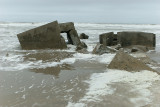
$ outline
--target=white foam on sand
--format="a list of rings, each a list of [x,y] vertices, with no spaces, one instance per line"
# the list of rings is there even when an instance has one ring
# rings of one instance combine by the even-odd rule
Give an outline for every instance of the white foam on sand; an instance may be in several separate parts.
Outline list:
[[[26,69],[42,68],[53,67],[58,65],[67,64],[72,64],[79,60],[83,60],[93,62],[94,64],[94,62],[106,64],[109,64],[115,55],[116,54],[110,54],[96,55],[89,53],[91,54],[76,53],[72,55],[74,56],[70,58],[66,58],[62,60],[59,61],[61,62],[47,62],[40,60],[33,59],[32,61],[24,61],[24,59],[23,55],[14,55],[10,54],[9,56],[4,56],[0,58],[1,63],[0,66],[0,70],[3,71],[14,71]]]
[[[90,54],[77,53],[75,54],[74,55],[75,58],[81,60],[79,59],[84,60],[82,59],[86,60],[94,58],[96,55]]]
[[[87,107],[86,104],[82,103],[75,103],[77,104],[69,102],[68,101],[68,105],[65,107]]]
[[[135,106],[140,107],[138,106],[143,106],[150,103],[152,100],[152,92],[148,89],[151,88],[153,82],[158,81],[160,81],[160,77],[157,73],[145,70],[140,72],[130,72],[119,70],[112,70],[108,69],[107,72],[101,73],[96,73],[92,74],[89,80],[85,81],[85,82],[89,84],[89,89],[88,87],[86,94],[85,92],[85,96],[76,103],[72,103],[70,102],[67,107],[74,107],[74,105],[78,105],[79,104],[84,105],[80,107],[82,107],[86,106],[88,103],[95,102],[99,102],[103,100],[104,99],[100,99],[104,96],[110,95],[114,95],[116,92],[116,88],[112,88],[111,84],[112,85],[118,83],[124,83],[128,84],[132,87],[130,90],[126,90],[130,93],[134,93],[138,95],[134,96],[127,97],[131,103]],[[124,94],[122,93],[121,93],[122,95]]]
[[[108,64],[110,63],[116,54],[114,54],[108,53],[110,54],[97,55],[99,56],[95,57],[95,61],[96,59],[99,63]]]
[[[63,63],[67,64],[71,64],[75,62],[75,58],[67,58],[63,60],[62,60],[59,62],[46,62],[46,63],[41,60],[34,62],[35,61],[29,62],[30,61],[23,63],[15,64],[8,66],[2,67],[4,66],[0,67],[1,72],[2,71],[14,71],[26,69],[30,68],[28,69],[40,68],[44,68],[42,69],[49,67],[54,67],[58,65],[65,64]]]
[[[75,56],[76,60],[83,60],[96,62],[105,64],[109,64],[112,60],[114,58],[115,54],[108,54],[98,55],[90,54],[76,53],[75,55],[74,53],[74,58]]]

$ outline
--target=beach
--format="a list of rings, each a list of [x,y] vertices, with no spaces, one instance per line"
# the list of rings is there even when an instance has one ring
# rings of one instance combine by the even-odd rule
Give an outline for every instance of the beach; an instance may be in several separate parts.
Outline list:
[[[68,45],[68,48],[63,50],[44,49],[38,50],[22,50],[20,46],[19,42],[17,38],[17,34],[22,32],[39,26],[45,24],[45,23],[0,23],[0,40],[1,38],[0,45],[0,107],[69,107],[107,107],[105,106],[114,107],[158,107],[160,104],[160,85],[159,87],[160,80],[160,76],[156,73],[151,71],[129,72],[121,70],[113,70],[107,68],[108,65],[112,60],[116,53],[111,53],[100,55],[95,55],[91,53],[93,49],[99,41],[99,34],[113,31],[115,33],[121,31],[132,31],[151,32],[156,34],[156,49],[148,52],[147,53],[148,56],[159,64],[160,62],[159,56],[160,54],[160,25],[156,25],[128,24],[106,24],[84,23],[75,23],[76,31],[77,29],[78,34],[85,33],[90,36],[88,40],[81,40],[87,44],[89,53],[87,54],[79,53],[75,51],[76,47],[72,45]],[[160,67],[152,66],[152,68],[160,72]],[[67,40],[65,33],[61,35]]]

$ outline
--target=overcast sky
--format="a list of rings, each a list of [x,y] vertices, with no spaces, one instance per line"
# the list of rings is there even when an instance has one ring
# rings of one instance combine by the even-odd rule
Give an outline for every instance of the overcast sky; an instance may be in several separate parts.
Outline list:
[[[156,24],[160,24],[160,0],[0,0],[0,21],[11,22],[47,22],[55,20],[62,22],[72,21],[77,22],[82,22],[103,23],[133,23]]]

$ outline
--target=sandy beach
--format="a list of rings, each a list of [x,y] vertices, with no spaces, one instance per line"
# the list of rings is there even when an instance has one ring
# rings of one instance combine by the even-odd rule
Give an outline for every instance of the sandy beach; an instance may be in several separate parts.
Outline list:
[[[63,64],[58,66],[52,67],[28,69],[16,71],[0,71],[0,85],[1,83],[0,92],[1,92],[0,99],[0,103],[2,107],[5,106],[19,107],[22,106],[41,107],[45,106],[50,107],[54,106],[55,107],[63,107],[68,106],[66,107],[85,106],[93,106],[97,107],[99,106],[103,107],[107,106],[114,107],[118,105],[122,107],[126,106],[131,107],[144,105],[143,106],[149,107],[155,103],[155,106],[160,104],[159,92],[158,91],[160,88],[158,84],[160,83],[160,76],[149,71],[137,74],[138,73],[130,73],[126,71],[121,71],[107,70],[107,65],[94,61],[90,61],[79,59],[73,64]],[[30,55],[25,56],[25,61],[28,59],[32,59],[36,58],[37,60],[42,59],[45,61],[49,59],[54,59],[58,56],[50,58],[47,54],[43,53],[43,57],[39,52],[38,54]],[[58,59],[63,59],[65,53],[59,52],[63,57]],[[144,77],[144,81],[141,76],[145,75],[149,77]],[[72,56],[71,53],[68,53],[67,56]],[[151,57],[154,57],[154,54],[150,54]],[[126,80],[121,81],[125,76]],[[155,80],[151,79],[149,78],[155,78]],[[104,85],[105,87],[101,86],[98,85]],[[133,75],[133,78],[129,77]],[[140,81],[137,84],[136,81]],[[92,81],[92,76],[94,77]],[[113,74],[109,73],[113,72]],[[97,86],[97,87],[93,85],[97,85]],[[149,100],[152,99],[152,101]]]
[[[38,23],[34,24],[30,23],[23,23],[19,24],[13,23],[1,23],[0,26],[1,26],[0,30],[3,31],[2,35],[0,37],[2,41],[0,41],[0,107],[87,107],[129,107],[158,107],[160,104],[160,85],[160,76],[156,73],[151,71],[129,72],[121,70],[115,70],[107,69],[108,64],[109,64],[115,55],[110,53],[101,55],[95,55],[91,53],[94,47],[98,41],[98,36],[100,33],[112,31],[116,32],[123,30],[135,30],[146,31],[156,33],[157,36],[156,51],[148,52],[147,55],[152,59],[160,64],[159,53],[160,29],[154,29],[159,27],[159,25],[130,25],[108,24],[91,24],[77,23],[76,26],[78,33],[85,32],[90,36],[89,40],[82,40],[88,45],[88,49],[89,53],[85,54],[76,52],[74,46],[68,46],[68,49],[62,50],[54,50],[50,49],[40,50],[22,50],[18,41],[16,34],[25,30],[33,28],[43,24],[44,23]],[[160,72],[159,67],[157,66],[152,66],[152,68]]]

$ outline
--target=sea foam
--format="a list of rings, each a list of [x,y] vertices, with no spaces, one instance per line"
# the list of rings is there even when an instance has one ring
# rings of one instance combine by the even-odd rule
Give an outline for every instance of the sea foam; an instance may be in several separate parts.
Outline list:
[[[149,88],[151,88],[153,82],[154,83],[156,81],[160,81],[160,76],[156,73],[149,71],[143,70],[145,71],[137,72],[130,72],[119,70],[115,70],[107,69],[106,72],[102,73],[95,73],[91,75],[89,80],[88,80],[84,82],[88,83],[89,87],[84,97],[82,98],[77,102],[76,103],[70,102],[67,107],[74,107],[74,105],[84,105],[80,107],[84,107],[87,106],[88,103],[95,102],[97,103],[103,101],[103,99],[101,99],[103,96],[112,95],[116,94],[116,90],[118,89],[112,87],[112,85],[114,85],[122,83],[129,84],[132,88],[126,92],[136,94],[138,95],[134,96],[128,96],[130,102],[137,107],[142,106],[149,104],[152,100],[152,93]],[[123,93],[119,93],[117,94],[122,94],[123,96]],[[125,90],[125,87],[124,88]]]

